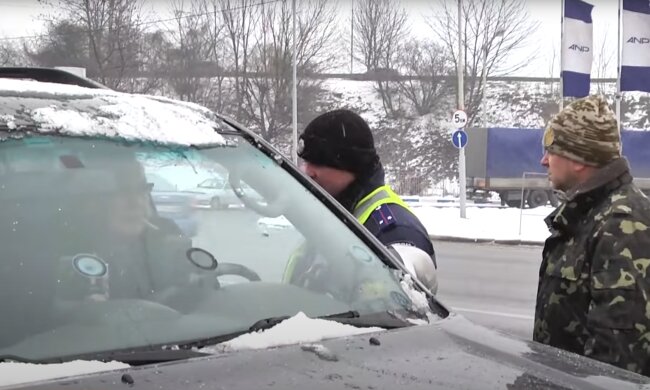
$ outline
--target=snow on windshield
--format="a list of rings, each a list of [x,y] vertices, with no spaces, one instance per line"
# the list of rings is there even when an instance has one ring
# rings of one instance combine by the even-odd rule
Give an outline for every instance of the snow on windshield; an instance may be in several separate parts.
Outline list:
[[[122,369],[130,367],[129,365],[118,362],[109,362],[105,363],[97,361],[87,361],[78,360],[69,362],[57,364],[42,364],[12,363],[0,363],[0,387],[25,383],[66,377]]]
[[[301,312],[292,317],[267,330],[243,335],[214,347],[207,347],[201,350],[201,352],[212,353],[254,349],[262,349],[295,344],[312,343],[332,338],[344,337],[369,333],[382,331],[384,329],[378,327],[360,328],[328,320],[310,318]]]
[[[54,132],[68,135],[101,136],[131,140],[138,140],[177,145],[204,145],[225,144],[225,139],[214,129],[224,126],[211,117],[207,109],[197,105],[149,96],[126,94],[108,90],[82,88],[75,86],[19,80],[0,80],[0,90],[21,93],[36,93],[35,97],[54,100],[60,98],[62,103],[32,110],[31,115],[34,121],[39,124],[43,133]],[[66,97],[71,95],[77,98],[87,97],[92,100],[94,111],[84,112],[62,107]]]

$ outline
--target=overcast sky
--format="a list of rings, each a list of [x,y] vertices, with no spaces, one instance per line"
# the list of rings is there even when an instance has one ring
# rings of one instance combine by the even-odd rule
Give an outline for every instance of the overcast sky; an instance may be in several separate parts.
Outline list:
[[[554,50],[559,53],[560,38],[561,0],[527,0],[526,5],[532,21],[539,21],[540,27],[536,34],[532,37],[528,46],[513,55],[517,60],[534,57],[527,67],[517,72],[517,75],[546,77],[550,75],[550,68]],[[30,35],[41,33],[43,24],[40,18],[52,12],[50,8],[41,4],[36,0],[0,0],[0,36],[11,37]],[[594,26],[594,59],[596,60],[604,43],[605,55],[611,57],[611,64],[604,77],[616,77],[616,64],[617,14],[618,0],[588,0],[595,7],[592,14]],[[408,10],[413,33],[422,37],[432,34],[426,20],[432,16],[432,0],[403,0],[404,7]],[[145,11],[153,15],[169,16],[171,0],[145,0]],[[346,20],[349,25],[350,0],[339,0],[339,8],[342,20]],[[559,77],[559,66],[557,58],[554,75]],[[591,74],[596,77],[596,63]],[[454,4],[456,0],[446,0]]]

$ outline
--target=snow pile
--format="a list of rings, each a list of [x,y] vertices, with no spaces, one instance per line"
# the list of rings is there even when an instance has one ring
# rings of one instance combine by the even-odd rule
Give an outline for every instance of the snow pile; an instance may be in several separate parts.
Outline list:
[[[369,125],[373,128],[380,122],[384,115],[383,103],[376,90],[375,84],[373,82],[331,78],[324,80],[322,87],[330,94],[335,106],[347,107],[356,111],[367,121]]]
[[[411,275],[406,273],[400,282],[401,287],[407,294],[409,298],[412,302],[415,309],[423,313],[429,313],[429,304],[427,296],[422,292],[416,289]]]
[[[5,126],[9,129],[11,130],[16,129],[15,117],[12,115],[0,115],[0,125],[4,125]]]
[[[295,344],[315,343],[326,339],[344,337],[363,334],[382,331],[383,329],[375,327],[367,328],[360,328],[328,320],[308,318],[304,313],[300,312],[298,314],[282,322],[270,329],[258,332],[250,333],[243,335],[214,347],[208,347],[201,350],[201,352],[212,353],[235,351],[240,350],[263,349]]]
[[[553,211],[553,207],[541,207],[533,209],[525,209],[522,214],[518,208],[502,208],[497,205],[488,204],[477,206],[468,205],[466,209],[467,219],[461,219],[459,206],[455,201],[445,202],[438,198],[406,197],[412,210],[422,222],[430,235],[436,237],[441,237],[483,240],[502,240],[523,241],[543,243],[550,234],[544,221],[545,217]],[[277,218],[260,218],[257,225],[262,229],[288,229],[293,228],[290,222],[283,217]],[[520,216],[521,218],[521,235],[520,232]]]
[[[41,82],[25,79],[0,79],[0,90],[5,91],[9,91],[27,95],[40,94],[57,95],[61,97],[69,95],[75,95],[78,97],[87,97],[113,95],[117,96],[122,93],[108,89],[94,89],[68,84]]]
[[[550,234],[544,221],[545,217],[554,210],[550,207],[541,207],[533,209],[525,209],[521,215],[521,210],[517,208],[488,208],[466,207],[466,219],[460,218],[460,209],[453,207],[419,207],[412,209],[424,225],[430,235],[435,236],[463,238],[482,240],[520,240],[532,242],[543,243]],[[521,216],[521,235],[520,231],[520,214]]]
[[[131,366],[118,362],[111,362],[87,361],[77,360],[69,362],[57,364],[38,364],[16,363],[10,362],[4,363],[0,363],[0,387],[38,381],[69,377],[79,375],[96,373],[127,368]]]
[[[168,99],[139,95],[126,94],[108,90],[97,90],[79,87],[19,80],[0,80],[0,90],[7,90],[19,93],[31,93],[37,97],[54,101],[62,99],[48,107],[35,108],[30,114],[33,120],[39,125],[42,132],[49,133],[55,132],[70,135],[95,136],[147,141],[164,144],[181,145],[207,145],[216,144],[223,145],[226,141],[215,130],[223,125],[204,108],[194,104],[176,102]],[[72,97],[93,99],[90,103],[92,111],[82,112],[63,107],[67,97]]]

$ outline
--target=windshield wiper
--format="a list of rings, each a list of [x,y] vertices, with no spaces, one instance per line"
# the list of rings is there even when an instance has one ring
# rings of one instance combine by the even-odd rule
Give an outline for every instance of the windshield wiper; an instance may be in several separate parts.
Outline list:
[[[249,327],[249,332],[255,332],[269,329],[286,320],[292,317],[288,316],[278,316],[264,319],[258,321]],[[342,320],[361,317],[357,311],[348,311],[340,313],[317,317],[317,318],[321,319],[332,320],[336,321],[341,319]]]
[[[349,311],[340,313],[316,317],[329,320],[358,327],[377,327],[385,329],[392,329],[405,327],[414,325],[399,315],[387,311],[370,314],[361,315],[356,311]],[[186,342],[177,345],[181,350],[185,350],[195,348],[202,348],[219,344],[228,341],[245,334],[269,329],[290,318],[290,316],[279,316],[264,319],[257,321],[247,329],[231,333],[208,338],[204,338]]]
[[[77,360],[119,361],[134,366],[150,364],[156,364],[199,357],[209,356],[211,354],[194,349],[222,343],[248,333],[261,331],[269,329],[292,317],[290,316],[276,316],[257,321],[246,330],[208,338],[204,338],[177,344],[175,349],[167,349],[163,346],[151,346],[132,349],[100,352],[53,358],[37,359],[29,359],[13,355],[6,355],[0,356],[0,363],[9,361],[25,363],[44,364],[60,363]],[[387,311],[361,315],[355,310],[322,316],[316,318],[334,321],[358,327],[377,327],[385,329],[392,329],[413,326],[408,320],[395,313]]]

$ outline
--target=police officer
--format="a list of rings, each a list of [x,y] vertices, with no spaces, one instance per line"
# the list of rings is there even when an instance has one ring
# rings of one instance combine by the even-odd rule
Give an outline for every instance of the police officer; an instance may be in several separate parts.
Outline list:
[[[545,243],[539,277],[534,332],[534,340],[646,375],[650,375],[650,272],[650,202],[634,184],[627,161],[621,154],[620,136],[616,119],[603,98],[597,95],[573,102],[551,120],[545,132],[543,141],[545,154],[541,162],[548,170],[550,182],[555,189],[564,193],[565,201],[545,219],[552,234]]]
[[[302,170],[337,200],[349,211],[375,236],[383,243],[394,247],[404,257],[417,260],[405,262],[406,266],[426,285],[434,292],[438,289],[435,274],[436,266],[434,249],[426,229],[405,203],[400,198],[384,181],[384,171],[375,147],[372,133],[367,123],[357,114],[349,110],[339,109],[322,114],[309,123],[300,137],[301,147],[299,151]]]

